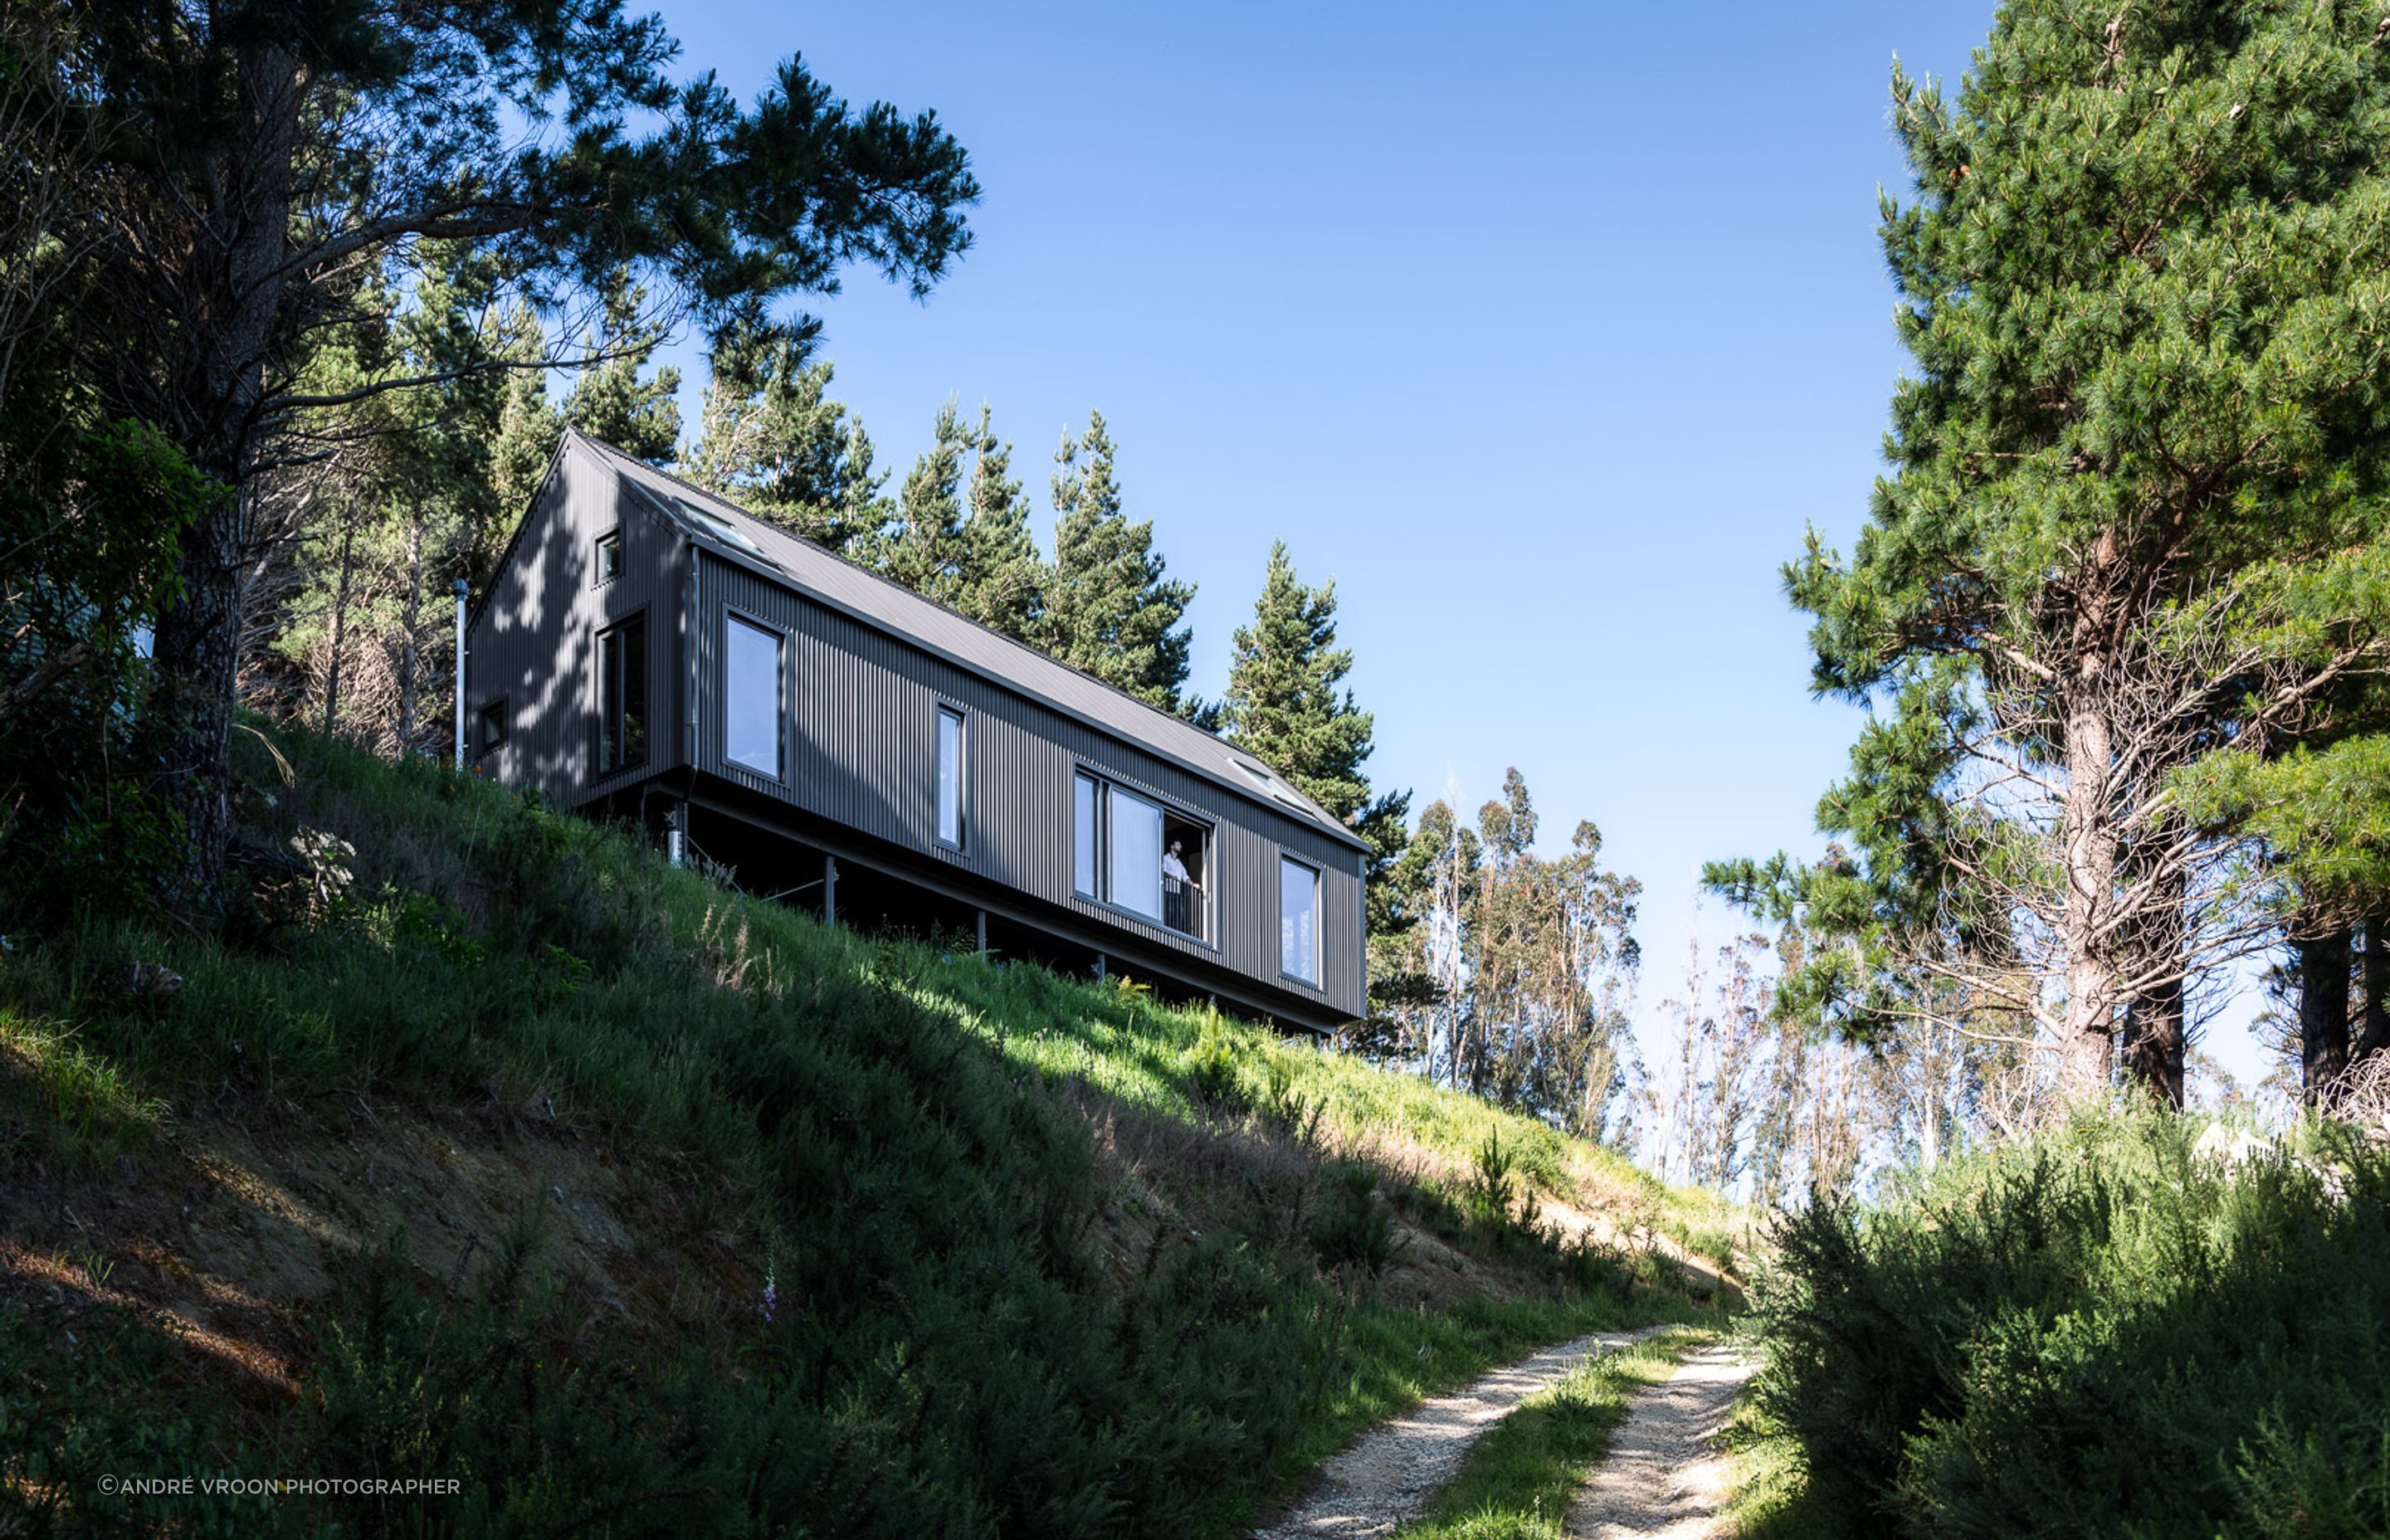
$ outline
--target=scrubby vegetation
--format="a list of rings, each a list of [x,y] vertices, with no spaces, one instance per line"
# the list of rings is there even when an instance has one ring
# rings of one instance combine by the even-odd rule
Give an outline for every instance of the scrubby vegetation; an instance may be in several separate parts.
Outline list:
[[[2390,1155],[2329,1124],[2311,1124],[2281,1144],[2233,1136],[2223,1124],[2152,1113],[2080,1119],[2062,1132],[1955,1163],[1870,1209],[1823,1200],[1781,1227],[1782,1275],[1761,1291],[1757,1312],[1773,1354],[1759,1392],[1761,1416],[1797,1444],[1808,1489],[1796,1504],[1776,1455],[1755,1457],[1776,1533],[1893,1534],[1983,1537],[2049,1534],[2286,1536],[2390,1533]]]
[[[1356,1428],[1509,1354],[1595,1327],[1696,1312],[1705,1283],[1645,1241],[1717,1222],[1619,1161],[1532,1123],[1216,1016],[916,942],[838,930],[666,867],[634,841],[418,763],[399,768],[317,739],[247,736],[251,901],[220,939],[86,907],[71,925],[10,930],[0,961],[0,1229],[8,1254],[0,1329],[0,1496],[32,1533],[453,1533],[1227,1534]],[[371,1501],[319,1496],[101,1495],[101,1477],[454,1478],[458,1493]]]

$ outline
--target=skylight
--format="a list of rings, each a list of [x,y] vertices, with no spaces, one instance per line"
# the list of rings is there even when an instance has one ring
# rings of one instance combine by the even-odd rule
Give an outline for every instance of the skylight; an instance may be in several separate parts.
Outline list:
[[[708,533],[737,549],[767,562],[771,559],[759,545],[729,520],[684,498],[674,498],[675,506]]]

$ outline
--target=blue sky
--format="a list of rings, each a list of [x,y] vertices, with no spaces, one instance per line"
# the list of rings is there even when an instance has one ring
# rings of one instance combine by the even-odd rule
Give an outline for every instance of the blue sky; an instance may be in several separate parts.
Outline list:
[[[1812,522],[1844,545],[1862,521],[1900,359],[1875,231],[1877,186],[1906,187],[1885,117],[1890,60],[1955,76],[1991,22],[1988,2],[1682,6],[785,6],[663,0],[687,67],[751,97],[791,52],[848,98],[934,109],[968,148],[983,188],[975,248],[926,303],[865,276],[819,305],[838,388],[899,474],[925,444],[939,403],[988,404],[1040,504],[1053,443],[1099,407],[1112,427],[1128,508],[1152,520],[1174,575],[1195,582],[1195,687],[1222,687],[1230,631],[1251,610],[1271,540],[1284,537],[1306,579],[1336,578],[1359,701],[1378,717],[1377,781],[1477,805],[1518,765],[1556,847],[1590,816],[1614,866],[1643,879],[1646,1017],[1680,978],[1703,859],[1815,845],[1810,813],[1856,730],[1850,708],[1809,699],[1801,622],[1782,603],[1778,571]],[[684,342],[689,427],[702,364]]]

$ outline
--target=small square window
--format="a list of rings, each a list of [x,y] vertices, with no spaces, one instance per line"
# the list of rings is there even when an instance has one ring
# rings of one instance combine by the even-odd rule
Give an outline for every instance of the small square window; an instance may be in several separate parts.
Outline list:
[[[623,556],[620,531],[614,531],[601,536],[597,543],[597,581],[600,584],[610,583],[623,574]]]
[[[482,705],[477,714],[476,728],[476,758],[486,757],[506,742],[508,735],[508,699],[502,696]]]

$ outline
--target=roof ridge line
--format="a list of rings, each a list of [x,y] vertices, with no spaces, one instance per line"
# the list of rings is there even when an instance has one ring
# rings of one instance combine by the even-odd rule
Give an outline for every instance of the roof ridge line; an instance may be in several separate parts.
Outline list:
[[[1166,722],[1201,736],[1227,752],[1242,756],[1260,764],[1308,806],[1308,813],[1330,828],[1357,840],[1358,832],[1319,804],[1260,755],[1137,696],[1103,678],[992,626],[842,554],[759,516],[722,494],[700,487],[671,470],[659,468],[569,423],[567,433],[620,460],[729,509],[737,518],[748,520],[780,537],[791,540],[904,597],[943,612],[1036,660],[1083,679]],[[1272,800],[1283,802],[1272,788]]]

